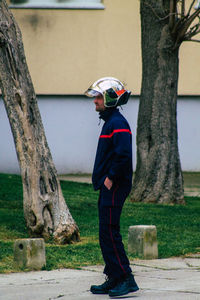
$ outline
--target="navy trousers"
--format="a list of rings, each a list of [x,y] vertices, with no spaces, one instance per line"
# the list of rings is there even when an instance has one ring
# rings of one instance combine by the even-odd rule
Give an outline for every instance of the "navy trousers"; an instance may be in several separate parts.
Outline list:
[[[102,253],[105,263],[104,273],[110,278],[118,279],[127,275],[131,273],[131,269],[129,265],[129,261],[126,254],[120,233],[120,217],[123,205],[125,200],[130,192],[131,188],[130,186],[113,186],[110,191],[103,185],[100,191],[98,206],[99,212],[99,241]]]

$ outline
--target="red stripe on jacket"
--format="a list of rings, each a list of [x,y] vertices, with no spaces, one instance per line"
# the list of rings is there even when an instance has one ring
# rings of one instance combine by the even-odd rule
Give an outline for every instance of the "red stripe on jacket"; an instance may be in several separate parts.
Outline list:
[[[130,130],[128,129],[115,129],[117,130],[112,130],[114,131],[110,134],[108,135],[100,135],[100,138],[110,138],[116,133],[123,132],[127,132],[131,134],[132,134]]]

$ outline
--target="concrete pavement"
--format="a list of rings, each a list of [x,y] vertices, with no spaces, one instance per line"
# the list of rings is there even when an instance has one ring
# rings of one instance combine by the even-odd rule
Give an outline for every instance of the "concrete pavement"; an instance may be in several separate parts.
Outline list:
[[[65,269],[50,271],[43,271],[22,273],[4,274],[0,274],[0,300],[54,300],[58,299],[63,300],[99,300],[110,299],[108,295],[92,295],[89,290],[91,284],[99,284],[104,281],[103,266],[91,266],[77,270]],[[140,288],[138,292],[124,296],[123,299],[158,300],[163,299],[172,300],[200,300],[200,255],[195,255],[190,258],[177,258],[150,260],[134,260],[132,263],[132,269],[135,275],[136,280]]]

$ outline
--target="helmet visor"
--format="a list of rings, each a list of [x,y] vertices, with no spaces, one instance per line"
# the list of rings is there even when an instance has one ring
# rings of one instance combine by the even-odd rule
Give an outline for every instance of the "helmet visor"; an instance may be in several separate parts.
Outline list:
[[[101,94],[101,93],[97,91],[92,89],[88,89],[85,93],[86,96],[91,97],[95,97]]]

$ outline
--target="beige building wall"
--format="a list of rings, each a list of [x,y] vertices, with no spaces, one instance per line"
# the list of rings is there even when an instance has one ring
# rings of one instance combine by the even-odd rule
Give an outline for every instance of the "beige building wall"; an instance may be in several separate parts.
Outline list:
[[[37,94],[83,94],[89,84],[100,77],[107,76],[115,76],[126,83],[128,89],[132,90],[133,94],[139,94],[141,83],[141,64],[140,41],[140,25],[139,0],[103,0],[105,6],[104,10],[37,9],[14,9],[12,10],[22,31],[26,55],[29,67],[35,88]],[[200,95],[200,44],[196,43],[186,43],[181,46],[180,59],[179,94],[184,95]]]

